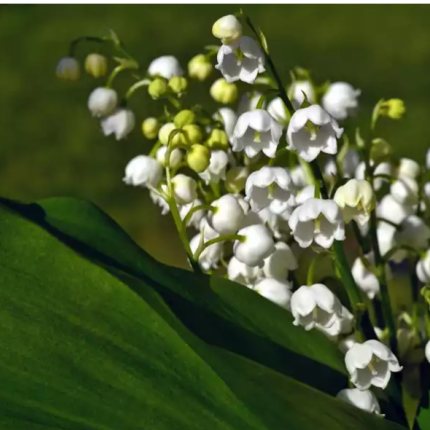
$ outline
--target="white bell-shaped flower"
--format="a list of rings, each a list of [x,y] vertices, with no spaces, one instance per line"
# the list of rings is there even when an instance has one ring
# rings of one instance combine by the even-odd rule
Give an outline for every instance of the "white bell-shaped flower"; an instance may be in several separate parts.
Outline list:
[[[380,289],[379,282],[376,276],[370,271],[366,268],[361,259],[362,258],[357,257],[353,264],[352,269],[352,274],[357,285],[368,297],[371,300],[379,293]]]
[[[265,208],[257,213],[251,211],[248,215],[252,214],[257,215],[257,218],[253,218],[259,220],[259,222],[267,226],[271,231],[274,237],[279,240],[285,239],[287,237],[290,230],[288,224],[288,216],[285,220],[284,214],[278,215],[274,214],[269,208]]]
[[[290,308],[290,302],[292,294],[291,286],[286,280],[282,280],[271,278],[263,278],[256,282],[253,289],[259,294],[279,306],[289,310]]]
[[[407,158],[401,158],[397,169],[397,175],[400,179],[401,178],[406,176],[410,178],[415,179],[419,176],[421,169],[419,163],[418,163],[414,160]]]
[[[311,286],[302,286],[292,294],[290,305],[294,320],[293,324],[297,326],[302,325],[306,330],[310,330],[316,327],[325,329],[329,328],[335,323],[337,318],[341,317],[342,310],[342,306],[338,298],[323,284],[315,284]]]
[[[88,102],[88,107],[92,115],[96,117],[107,116],[116,108],[117,104],[117,94],[115,90],[108,88],[100,87],[93,90],[89,97]]]
[[[289,271],[292,270],[296,270],[298,266],[297,260],[290,247],[286,243],[282,242],[276,242],[275,245],[275,251],[268,257],[264,261],[263,271],[265,276],[269,278],[274,278],[284,280],[286,279]]]
[[[337,175],[338,171],[338,170],[335,158],[333,157],[327,157],[324,166],[324,175],[328,176],[329,178]]]
[[[313,87],[310,81],[304,80],[300,80],[292,83],[289,89],[289,95],[291,96],[294,109],[299,109],[303,102],[304,102],[305,98],[304,94],[306,94],[307,99],[310,104],[314,104],[316,99],[315,96],[315,92]]]
[[[426,360],[430,363],[430,342],[429,340],[426,344],[425,349],[425,356]]]
[[[247,36],[243,36],[238,40],[229,45],[223,45],[219,48],[217,56],[217,65],[214,67],[220,71],[228,83],[231,83],[240,80],[249,84],[253,84],[259,73],[265,72],[264,63],[264,56],[261,50],[255,40]]]
[[[107,117],[102,119],[101,124],[103,133],[106,136],[114,134],[117,140],[121,140],[127,137],[127,136],[133,129],[135,125],[135,117],[134,113],[130,110],[126,109],[120,109]]]
[[[199,257],[198,263],[204,271],[208,271],[212,269],[217,269],[221,258],[223,254],[223,242],[219,242],[209,246],[203,251]],[[200,244],[201,240],[201,232],[191,239],[190,243],[190,247],[193,254],[195,254]]]
[[[161,56],[153,60],[150,64],[148,68],[148,74],[153,77],[158,76],[162,77],[168,80],[175,76],[182,76],[184,72],[180,65],[180,64],[176,57],[169,55]]]
[[[156,188],[161,179],[163,174],[163,169],[161,164],[155,159],[145,155],[139,155],[130,160],[125,169],[125,176],[123,180],[127,185],[138,186],[145,186],[148,184]]]
[[[369,220],[371,211],[374,210],[376,203],[376,198],[370,183],[364,180],[351,179],[344,185],[338,188],[334,196],[334,200],[341,209],[343,217],[345,223],[349,223],[353,218],[360,226],[364,226]]]
[[[347,352],[345,356],[345,364],[351,378],[350,379],[358,389],[363,390],[369,389],[373,385],[380,388],[385,389],[391,377],[391,372],[398,372],[403,369],[399,364],[398,360],[389,348],[378,340],[369,340],[361,344],[356,342]]]
[[[284,126],[287,124],[289,116],[288,110],[286,106],[280,97],[277,97],[271,101],[268,105],[267,107],[267,111],[275,118],[277,122]]]
[[[257,266],[262,267],[264,263],[264,259],[271,255],[275,250],[274,242],[270,231],[266,226],[259,224],[248,226],[240,230],[237,234],[244,237],[244,241],[235,241],[233,247],[233,251],[236,258],[240,261],[252,267]]]
[[[293,181],[297,189],[301,189],[309,185],[303,168],[300,164],[290,169],[290,174]]]
[[[279,141],[282,134],[282,126],[266,111],[261,109],[258,109],[244,113],[240,116],[235,127],[232,139],[232,147],[233,151],[238,152],[243,150],[248,157],[253,158],[261,151],[270,158],[274,158]]]
[[[220,234],[232,234],[237,232],[242,227],[245,216],[245,214],[238,200],[232,194],[226,194],[217,200],[212,202],[211,205],[214,209],[208,213],[208,220],[212,227]]]
[[[219,183],[219,181],[225,179],[226,171],[229,160],[228,156],[226,152],[221,150],[212,150],[209,165],[206,170],[198,174],[204,180],[206,184],[215,183]]]
[[[288,148],[296,150],[300,157],[308,162],[312,161],[322,152],[333,155],[337,153],[337,138],[341,137],[343,130],[331,116],[318,105],[311,106],[297,110],[293,115],[288,126],[287,135]]]
[[[402,176],[404,177],[399,178],[391,184],[390,191],[391,195],[401,204],[408,205],[414,205],[418,203],[418,199],[419,189],[418,184],[415,179],[413,179],[407,176]]]
[[[163,216],[169,213],[170,209],[169,205],[163,197],[158,193],[152,190],[150,190],[149,194],[152,201],[155,204],[161,208],[161,213]]]
[[[296,202],[298,206],[303,204],[306,201],[312,198],[314,198],[315,194],[315,185],[307,185],[297,193],[296,198]]]
[[[381,163],[377,164],[373,172],[374,176],[381,175],[385,175],[392,176],[393,172],[393,167],[390,163],[386,162]],[[355,178],[358,180],[365,180],[366,167],[364,162],[360,162],[357,166],[355,173]],[[388,179],[384,178],[374,178],[374,190],[380,190],[384,183],[388,183]],[[371,160],[370,164],[373,166],[374,162]]]
[[[399,226],[403,221],[403,220],[414,212],[412,207],[410,206],[399,203],[392,195],[388,194],[382,198],[376,210],[378,218],[381,218],[386,220]]]
[[[226,107],[222,107],[214,114],[214,118],[221,121],[224,125],[225,132],[226,132],[228,137],[230,138],[232,136],[238,117],[236,113],[233,109]]]
[[[183,160],[183,154],[181,150],[177,148],[176,148],[171,151],[170,156],[169,163],[170,161],[170,168],[174,169],[178,167],[181,163]],[[168,149],[168,147],[164,145],[157,150],[156,154],[156,158],[162,165],[162,166],[166,167],[166,157]]]
[[[240,261],[234,256],[232,256],[228,264],[227,270],[228,278],[231,280],[249,287],[254,284],[257,279],[262,276],[262,270],[257,266],[249,266],[244,263]]]
[[[422,218],[415,215],[411,215],[404,219],[400,225],[399,230],[396,230],[394,238],[397,243],[407,245],[412,247],[418,250],[422,250],[426,249],[428,242],[430,238],[430,229],[425,223]],[[406,254],[403,256],[406,257]]]
[[[430,282],[430,251],[427,251],[424,256],[420,258],[417,264],[416,269],[416,273],[418,278],[422,283],[427,284]]]
[[[345,307],[343,305],[340,315],[336,314],[335,315],[334,323],[328,327],[318,326],[316,328],[323,333],[333,341],[337,341],[339,334],[347,334],[353,332],[354,318],[353,314]]]
[[[311,198],[306,201],[300,206],[295,209],[289,219],[289,224],[295,239],[302,248],[309,247],[314,241],[323,248],[330,248],[335,240],[341,241],[345,239],[345,234],[344,225],[339,207],[333,200],[326,200]]]
[[[199,230],[201,222],[206,215],[206,211],[202,209],[197,211],[192,214],[190,219],[187,224],[187,227],[193,227]],[[197,199],[192,202],[185,205],[179,206],[179,213],[182,220],[186,217],[189,211],[195,207],[202,205],[204,203],[199,199]]]
[[[375,395],[369,390],[362,390],[356,388],[352,389],[344,389],[339,392],[336,396],[337,398],[355,406],[363,410],[377,415],[384,416],[381,412],[379,403]]]
[[[247,92],[243,94],[240,98],[239,104],[237,109],[238,115],[242,115],[244,113],[249,111],[256,110],[259,102],[262,95],[260,92],[256,91],[250,91],[252,92]],[[260,107],[265,108],[265,104],[265,103]]]
[[[250,174],[246,181],[245,191],[246,195],[245,200],[250,203],[252,211],[257,212],[267,207],[275,214],[280,214],[285,211],[288,207],[292,207],[296,205],[295,196],[295,188],[289,172],[285,168],[264,166],[259,170]]]
[[[324,108],[331,116],[337,120],[343,120],[355,113],[358,107],[358,100],[357,100],[361,93],[361,91],[353,88],[350,84],[343,82],[335,82],[329,86],[326,92],[322,98],[322,104]]]
[[[173,192],[175,200],[178,204],[182,205],[190,203],[194,201],[197,197],[197,185],[196,181],[192,178],[183,174],[178,174],[171,180],[173,187]]]

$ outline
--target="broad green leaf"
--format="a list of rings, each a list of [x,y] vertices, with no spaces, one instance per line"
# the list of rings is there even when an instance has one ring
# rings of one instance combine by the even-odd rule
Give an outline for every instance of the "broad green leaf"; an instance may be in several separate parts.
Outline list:
[[[107,217],[94,207],[81,201],[61,200],[44,202],[39,206],[14,206],[33,221],[3,207],[0,213],[0,274],[2,287],[0,291],[0,338],[3,344],[0,359],[0,428],[11,430],[101,429],[105,430],[152,429],[156,430],[231,429],[360,429],[392,430],[404,428],[363,412],[303,383],[319,378],[324,371],[333,378],[333,386],[346,380],[341,372],[339,356],[324,337],[293,327],[287,313],[244,287],[231,283],[164,266],[156,262],[143,252]],[[321,348],[319,360],[317,347]]]

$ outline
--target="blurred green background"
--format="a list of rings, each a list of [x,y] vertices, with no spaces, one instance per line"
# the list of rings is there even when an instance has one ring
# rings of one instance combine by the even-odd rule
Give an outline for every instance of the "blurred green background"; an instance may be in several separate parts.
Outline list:
[[[207,44],[217,43],[211,34],[212,23],[220,16],[238,11],[241,5],[10,5],[0,7],[0,44],[2,53],[0,67],[0,133],[0,195],[26,201],[61,195],[77,196],[93,201],[106,211],[149,252],[160,260],[177,265],[183,263],[183,254],[169,216],[162,217],[150,201],[145,190],[125,186],[121,181],[125,165],[134,156],[148,151],[149,145],[142,136],[139,125],[127,140],[118,142],[101,134],[98,121],[92,118],[86,108],[88,93],[102,82],[85,75],[76,83],[56,80],[55,69],[59,57],[66,56],[70,40],[83,35],[106,35],[109,28],[113,29],[144,68],[155,57],[167,54],[177,55],[185,68],[188,60]],[[405,100],[408,112],[402,121],[382,124],[380,131],[401,155],[422,159],[429,144],[430,92],[430,5],[252,5],[245,7],[246,11],[265,33],[275,62],[286,81],[291,68],[298,65],[311,69],[316,82],[343,80],[362,90],[360,123],[366,125],[373,105],[381,97],[398,97]],[[139,122],[161,107],[150,100],[145,91],[136,94],[131,103]],[[197,84],[191,99],[209,102],[207,85]],[[132,82],[125,76],[118,80],[119,87],[124,89]],[[78,50],[81,59],[94,48],[89,45]]]

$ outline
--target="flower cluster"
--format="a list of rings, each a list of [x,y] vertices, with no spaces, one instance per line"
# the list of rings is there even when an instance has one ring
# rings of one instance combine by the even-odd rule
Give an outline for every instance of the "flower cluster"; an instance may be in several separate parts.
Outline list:
[[[106,84],[94,89],[87,100],[91,115],[100,119],[103,133],[124,140],[135,128],[136,118],[126,102],[140,88],[158,103],[164,103],[164,115],[145,118],[141,127],[144,138],[154,143],[149,154],[137,154],[125,167],[124,182],[128,185],[146,188],[163,215],[171,213],[192,269],[209,273],[222,273],[291,313],[293,324],[305,330],[318,330],[338,345],[345,354],[345,365],[355,388],[342,390],[337,397],[380,416],[379,402],[370,387],[387,388],[393,373],[401,371],[402,367],[410,364],[429,339],[430,317],[428,306],[418,306],[418,302],[430,304],[430,230],[426,216],[430,208],[430,182],[424,183],[430,166],[430,150],[425,166],[407,158],[394,158],[389,143],[376,135],[378,121],[384,118],[399,119],[405,112],[403,102],[397,99],[381,100],[376,104],[365,139],[358,130],[348,129],[348,119],[358,112],[360,91],[344,81],[318,86],[305,69],[297,68],[291,72],[292,82],[284,87],[270,57],[266,37],[243,16],[228,15],[215,22],[211,32],[222,44],[207,47],[207,52],[196,54],[187,65],[188,77],[174,56],[159,57],[143,70],[114,35],[99,40],[101,44],[112,42],[118,63],[109,75]],[[208,112],[199,105],[186,105],[188,83],[208,80],[215,70],[221,73],[211,85],[210,96],[221,105],[215,112]],[[393,310],[388,288],[403,264],[409,267],[413,303]],[[325,256],[333,263],[330,278],[339,280],[345,291],[341,302],[330,283],[316,274],[316,267]],[[91,53],[85,60],[85,70],[96,78],[104,77],[109,70],[107,57]],[[56,74],[63,79],[73,80],[79,78],[80,68],[74,56],[60,60]],[[121,99],[113,86],[116,75],[129,70],[137,80]],[[312,259],[305,282],[299,268],[309,255]],[[238,80],[244,82],[248,91],[239,98]],[[251,35],[244,35],[244,22],[249,24]],[[347,251],[353,257],[351,265],[345,255]],[[424,351],[430,362],[429,343]],[[351,247],[344,246],[348,236]]]

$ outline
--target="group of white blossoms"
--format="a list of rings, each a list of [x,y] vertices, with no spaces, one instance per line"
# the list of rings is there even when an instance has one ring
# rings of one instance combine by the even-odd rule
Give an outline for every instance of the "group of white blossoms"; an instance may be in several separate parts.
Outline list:
[[[189,241],[189,248],[203,270],[209,272],[223,264],[230,279],[246,286],[292,313],[295,325],[301,325],[305,330],[318,329],[338,343],[345,354],[345,363],[355,388],[341,390],[338,397],[368,411],[380,414],[379,402],[369,388],[373,386],[385,389],[392,373],[403,369],[383,339],[357,342],[353,334],[354,317],[329,288],[320,283],[293,288],[288,274],[297,269],[301,249],[313,245],[323,249],[330,249],[335,241],[345,241],[345,224],[354,222],[363,235],[367,234],[370,214],[375,209],[379,220],[377,234],[382,256],[392,251],[389,258],[399,263],[407,256],[400,246],[405,244],[423,253],[416,269],[419,280],[425,284],[430,281],[430,252],[425,253],[430,235],[430,230],[417,214],[417,206],[422,205],[418,181],[421,168],[414,160],[403,158],[397,163],[372,160],[375,178],[373,186],[365,178],[366,167],[357,150],[351,148],[338,157],[338,140],[344,131],[338,124],[357,110],[360,91],[343,82],[332,83],[319,97],[311,80],[295,79],[288,90],[295,112],[290,116],[282,98],[276,97],[269,102],[254,91],[243,95],[238,111],[223,106],[210,118],[204,117],[201,111],[178,108],[178,113],[161,119],[147,117],[142,126],[144,136],[157,142],[149,156],[140,155],[131,160],[125,170],[125,184],[149,188],[152,201],[161,206],[163,215],[172,210],[169,201],[174,201],[181,219],[198,233]],[[224,76],[213,83],[210,93],[215,100],[223,104],[234,103],[238,95],[236,80],[253,85],[265,70],[265,53],[253,38],[242,35],[242,25],[232,14],[218,20],[213,27],[213,33],[223,44],[218,48],[216,67]],[[89,97],[88,106],[94,116],[101,117],[103,133],[114,134],[118,140],[126,137],[134,128],[135,118],[131,110],[119,104],[116,90],[99,86]],[[155,99],[180,100],[188,84],[178,60],[170,55],[155,59],[149,66],[146,77],[149,95]],[[310,182],[305,168],[321,154],[327,154],[324,173],[327,182],[333,183],[335,175],[344,179],[330,199],[321,197],[319,188]],[[372,300],[379,292],[379,280],[360,256],[352,265],[352,274],[359,288]],[[189,62],[188,71],[191,78],[203,81],[213,72],[210,55],[199,54]],[[393,99],[380,104],[378,115],[399,118],[404,110],[401,100]],[[73,79],[79,71],[76,59],[68,58],[60,61],[57,71],[59,76]],[[289,157],[289,168],[274,165],[281,148]],[[87,70],[94,73],[101,63],[94,57],[87,60]],[[374,190],[381,190],[384,185],[390,191],[377,203]],[[232,255],[227,258],[227,242],[233,240]],[[430,183],[423,187],[425,194],[430,195]],[[372,262],[372,254],[364,258]]]

